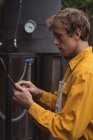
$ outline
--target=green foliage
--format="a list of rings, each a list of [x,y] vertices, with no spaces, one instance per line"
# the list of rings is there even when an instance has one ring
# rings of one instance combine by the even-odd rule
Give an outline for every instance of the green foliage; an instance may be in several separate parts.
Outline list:
[[[88,14],[88,15],[93,17],[93,0],[61,0],[62,2],[61,1],[62,5],[63,8],[70,7],[77,8],[82,10]]]

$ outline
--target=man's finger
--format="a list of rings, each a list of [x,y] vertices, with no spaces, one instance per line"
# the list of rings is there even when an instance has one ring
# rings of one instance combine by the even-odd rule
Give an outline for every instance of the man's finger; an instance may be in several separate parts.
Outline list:
[[[26,81],[22,80],[23,81],[19,81],[18,84],[31,84],[31,82],[30,81]]]
[[[20,84],[16,83],[15,84],[15,85],[17,89],[17,90],[22,91],[24,90],[24,86],[23,88]]]

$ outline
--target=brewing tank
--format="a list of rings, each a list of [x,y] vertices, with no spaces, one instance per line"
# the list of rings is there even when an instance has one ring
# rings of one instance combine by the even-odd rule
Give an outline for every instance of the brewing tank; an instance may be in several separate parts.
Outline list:
[[[4,1],[4,5],[3,12],[2,16],[3,16],[2,20],[4,24],[0,28],[2,29],[3,33],[1,41],[0,52],[0,57],[3,61],[6,67],[6,72],[0,60],[0,133],[0,140],[46,140],[50,139],[49,133],[44,132],[37,127],[33,122],[31,118],[27,113],[27,111],[15,103],[12,98],[13,94],[11,83],[7,76],[7,72],[15,83],[20,80],[28,80],[33,82],[37,86],[44,90],[54,92],[58,86],[58,82],[62,77],[65,70],[62,66],[65,60],[63,58],[56,47],[52,43],[52,33],[48,29],[46,25],[46,21],[49,16],[53,15],[60,10],[61,6],[61,0],[46,0],[48,1],[42,0],[13,0]],[[29,34],[28,27],[29,21],[32,30]],[[25,26],[26,28],[28,30],[25,30]]]

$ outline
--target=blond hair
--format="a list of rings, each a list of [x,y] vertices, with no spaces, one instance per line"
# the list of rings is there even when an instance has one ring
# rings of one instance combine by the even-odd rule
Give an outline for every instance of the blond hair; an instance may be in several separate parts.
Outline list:
[[[60,21],[60,22],[65,29],[69,35],[73,35],[78,27],[81,31],[81,37],[79,37],[83,40],[88,40],[90,29],[90,25],[88,17],[84,12],[78,9],[72,8],[66,8],[60,11],[55,15],[54,15],[49,18],[48,17],[47,24],[50,30],[53,29],[54,26],[57,25],[58,22]]]

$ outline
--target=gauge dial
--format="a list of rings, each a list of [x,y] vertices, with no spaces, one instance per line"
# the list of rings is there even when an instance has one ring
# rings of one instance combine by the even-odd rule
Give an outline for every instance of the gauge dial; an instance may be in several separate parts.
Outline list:
[[[29,33],[29,34],[35,31],[36,28],[36,24],[33,20],[29,20],[25,23],[24,28],[25,32]]]

